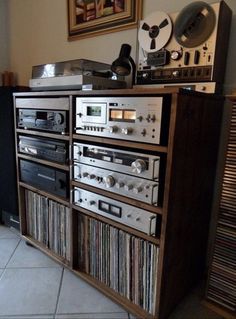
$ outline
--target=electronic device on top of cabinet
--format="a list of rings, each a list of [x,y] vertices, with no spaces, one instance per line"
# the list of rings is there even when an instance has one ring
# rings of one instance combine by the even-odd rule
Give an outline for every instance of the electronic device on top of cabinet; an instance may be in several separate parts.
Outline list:
[[[202,1],[193,1],[179,12],[170,14],[160,11],[154,11],[142,20],[138,32],[138,41],[139,45],[137,75],[137,85],[150,84],[155,84],[162,85],[171,83],[177,85],[183,84],[184,87],[188,87],[188,82],[191,89],[213,93],[221,89],[223,84],[229,40],[232,11],[224,1],[220,1],[212,4],[208,4]]]

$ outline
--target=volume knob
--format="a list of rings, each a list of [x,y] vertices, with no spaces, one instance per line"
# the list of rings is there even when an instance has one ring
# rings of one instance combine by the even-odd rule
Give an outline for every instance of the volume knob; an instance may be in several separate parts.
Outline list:
[[[105,177],[104,176],[103,181],[104,183],[107,188],[113,187],[115,184],[115,178],[114,180],[113,176],[109,175]]]
[[[132,171],[133,173],[140,174],[144,171],[146,170],[146,163],[145,161],[141,159],[138,159],[134,161],[134,163],[133,161],[131,165]]]

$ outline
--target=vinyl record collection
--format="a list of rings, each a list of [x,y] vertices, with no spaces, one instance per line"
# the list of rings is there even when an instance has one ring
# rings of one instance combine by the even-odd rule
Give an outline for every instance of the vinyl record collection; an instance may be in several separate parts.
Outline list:
[[[235,178],[236,170],[236,142],[235,138],[236,126],[236,105],[234,105],[232,115],[229,139],[224,172],[220,206],[218,221],[216,232],[214,248],[207,292],[207,298],[236,313],[236,234],[236,196],[235,192],[236,184]]]
[[[69,261],[70,259],[70,215],[69,208],[63,205],[31,191],[25,190],[26,215],[28,228],[28,232],[32,237],[45,245],[52,250],[57,254]]]
[[[78,215],[78,257],[79,270],[83,270],[119,293],[123,296],[152,314],[155,314],[156,289],[157,285],[157,272],[159,248],[155,245],[145,240],[136,237],[109,225],[83,215]]]

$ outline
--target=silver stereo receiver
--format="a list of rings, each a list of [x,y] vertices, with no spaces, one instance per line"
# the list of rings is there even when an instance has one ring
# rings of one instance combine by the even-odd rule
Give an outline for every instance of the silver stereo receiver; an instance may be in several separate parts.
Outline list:
[[[143,154],[135,152],[131,152],[105,147],[88,144],[76,143],[75,141],[73,144],[73,160],[81,163],[96,166],[102,168],[108,169],[123,173],[157,181],[159,180],[159,173],[160,157],[151,155]]]
[[[160,144],[162,127],[166,127],[163,118],[163,113],[168,114],[168,111],[163,112],[164,97],[81,97],[76,97],[76,133],[87,135],[92,135],[100,137],[105,137],[117,139],[142,142],[156,144]]]
[[[97,146],[75,143],[73,145],[73,176],[74,180],[89,185],[138,200],[153,205],[158,205],[159,176],[160,156],[147,155]]]
[[[99,215],[101,215],[138,230],[145,233],[149,235],[155,235],[159,225],[157,225],[158,215],[132,206],[116,200],[114,200],[104,196],[98,195],[80,188],[74,187],[73,191],[74,195],[74,204],[78,206],[91,211]]]

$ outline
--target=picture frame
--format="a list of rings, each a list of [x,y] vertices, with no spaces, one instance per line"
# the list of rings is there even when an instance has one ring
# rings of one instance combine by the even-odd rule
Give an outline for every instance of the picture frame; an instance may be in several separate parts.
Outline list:
[[[142,6],[142,0],[67,0],[68,4],[68,40],[73,40],[95,36],[112,32],[115,32],[131,28],[137,27],[138,22],[141,18]]]

